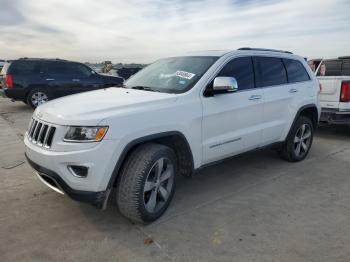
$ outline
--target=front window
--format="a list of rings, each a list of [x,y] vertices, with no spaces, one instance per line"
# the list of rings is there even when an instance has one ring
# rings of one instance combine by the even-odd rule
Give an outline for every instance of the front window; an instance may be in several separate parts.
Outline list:
[[[144,90],[164,92],[169,93],[182,93],[191,89],[218,58],[219,57],[193,56],[186,57],[176,57],[161,59],[148,66],[136,74],[125,83],[126,88],[142,89]]]

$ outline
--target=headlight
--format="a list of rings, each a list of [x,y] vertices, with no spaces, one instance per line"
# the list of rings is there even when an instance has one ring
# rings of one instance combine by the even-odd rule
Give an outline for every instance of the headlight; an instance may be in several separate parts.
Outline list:
[[[86,127],[80,127],[72,126],[70,127],[69,127],[66,134],[64,138],[64,141],[69,142],[97,142],[101,141],[107,132],[108,128],[107,126]]]

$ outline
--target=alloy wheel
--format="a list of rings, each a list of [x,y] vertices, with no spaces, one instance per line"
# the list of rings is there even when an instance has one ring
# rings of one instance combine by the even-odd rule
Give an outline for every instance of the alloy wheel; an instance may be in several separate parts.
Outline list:
[[[145,209],[150,213],[155,213],[159,211],[165,204],[169,198],[174,184],[174,166],[169,158],[159,158],[154,164],[150,170],[147,176],[144,187],[143,194],[143,200]]]
[[[31,96],[31,100],[32,104],[36,107],[47,102],[49,100],[47,95],[44,93],[39,91],[32,94],[34,95]]]
[[[312,129],[309,124],[303,124],[298,130],[296,133],[294,140],[294,150],[295,154],[297,157],[301,157],[305,154],[307,153],[311,143],[312,133]]]

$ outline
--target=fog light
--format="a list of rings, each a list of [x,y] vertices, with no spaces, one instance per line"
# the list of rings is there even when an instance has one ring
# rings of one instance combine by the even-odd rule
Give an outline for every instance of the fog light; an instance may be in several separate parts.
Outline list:
[[[88,167],[82,166],[69,165],[68,168],[68,169],[72,174],[74,176],[79,178],[83,178],[87,177],[88,173]]]

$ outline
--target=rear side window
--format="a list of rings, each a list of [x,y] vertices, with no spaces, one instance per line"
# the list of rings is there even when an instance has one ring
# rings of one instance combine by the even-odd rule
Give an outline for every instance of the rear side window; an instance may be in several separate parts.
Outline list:
[[[301,62],[296,60],[290,59],[283,59],[287,72],[288,78],[288,82],[291,83],[306,81],[310,80],[310,78],[306,70]]]
[[[287,83],[287,79],[286,70],[283,64],[282,59],[278,58],[270,57],[254,57],[254,61],[255,69],[257,77],[257,85],[260,87],[273,86],[278,85],[285,84]]]
[[[350,76],[350,60],[344,60],[342,66],[342,75],[345,76]]]
[[[12,74],[17,75],[15,74],[22,75],[29,75],[36,74],[40,73],[40,62],[38,61],[19,61],[21,60],[13,62],[12,62],[9,69],[10,72],[8,73]]]
[[[70,70],[67,62],[64,62],[56,61],[54,62],[48,62],[47,67],[48,72],[51,74],[56,75],[66,75],[70,74]]]
[[[237,81],[239,91],[240,90],[242,90],[251,89],[255,87],[254,79],[254,75],[252,59],[251,57],[239,57],[241,58],[236,58],[231,61],[227,64],[223,68],[218,75],[218,76],[227,77],[234,77]]]
[[[324,60],[317,74],[317,76],[341,76],[341,71],[342,61],[340,60]]]

